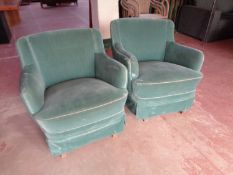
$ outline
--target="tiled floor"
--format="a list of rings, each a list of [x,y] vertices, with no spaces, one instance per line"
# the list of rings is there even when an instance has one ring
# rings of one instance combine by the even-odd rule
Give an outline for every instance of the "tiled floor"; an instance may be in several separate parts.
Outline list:
[[[86,28],[89,26],[89,22],[88,1],[86,0],[80,0],[78,5],[70,5],[54,8],[49,8],[41,9],[39,3],[32,3],[28,6],[21,6],[20,9],[21,23],[15,26],[11,29],[13,37],[12,38],[11,44],[4,45],[0,45],[0,58],[13,57],[17,55],[15,48],[15,41],[22,36],[30,34],[35,33],[51,30],[54,30],[64,28]]]
[[[21,8],[22,22],[19,26],[12,27],[13,37],[11,44],[5,45],[0,45],[0,175],[25,175],[29,174],[38,175],[77,175],[110,175],[200,175],[233,175],[233,114],[232,110],[233,98],[233,40],[229,40],[211,43],[203,45],[201,42],[186,36],[176,33],[176,40],[180,43],[200,49],[204,51],[206,57],[203,69],[204,78],[199,87],[197,93],[197,99],[192,109],[182,114],[175,113],[153,118],[145,122],[137,121],[132,113],[126,109],[127,113],[126,121],[127,123],[125,130],[115,138],[107,138],[76,150],[69,153],[65,159],[55,158],[50,155],[42,133],[30,116],[29,116],[20,100],[18,89],[20,69],[18,56],[15,50],[15,42],[17,38],[24,35],[53,29],[68,28],[72,27],[79,28],[88,26],[88,4],[86,0],[80,0],[79,6],[71,6],[45,9],[41,9],[38,3],[33,4]]]

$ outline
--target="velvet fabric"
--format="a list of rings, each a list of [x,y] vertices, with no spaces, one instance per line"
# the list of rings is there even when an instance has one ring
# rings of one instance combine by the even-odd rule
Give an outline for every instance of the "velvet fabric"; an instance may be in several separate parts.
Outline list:
[[[154,61],[149,61],[145,62],[140,62],[139,65],[140,72],[138,78],[132,81],[133,91],[134,96],[141,99],[146,99],[161,98],[169,96],[173,96],[190,92],[195,91],[195,88],[202,76],[201,73],[195,71],[179,65],[166,62]]]
[[[31,114],[33,118],[38,124],[46,137],[47,142],[53,155],[58,155],[107,136],[117,133],[123,130],[124,126],[124,107],[127,96],[127,71],[124,65],[110,58],[105,54],[102,39],[99,32],[94,29],[84,29],[78,30],[74,29],[64,30],[47,32],[24,37],[18,40],[17,46],[20,57],[22,68],[20,92],[23,100],[28,110]]]
[[[202,77],[202,73],[200,72],[204,59],[203,52],[175,43],[174,38],[174,25],[172,21],[168,20],[164,20],[126,19],[127,18],[113,21],[111,25],[112,45],[114,58],[124,64],[128,70],[128,86],[127,86],[129,93],[127,103],[130,110],[135,113],[137,118],[142,119],[148,118],[152,116],[157,115],[180,111],[184,111],[190,108],[195,98],[195,91]]]

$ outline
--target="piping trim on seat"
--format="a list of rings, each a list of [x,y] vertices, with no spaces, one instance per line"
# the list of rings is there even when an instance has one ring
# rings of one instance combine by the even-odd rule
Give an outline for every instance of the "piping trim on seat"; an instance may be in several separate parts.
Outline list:
[[[168,97],[173,96],[187,94],[194,92],[196,91],[194,90],[192,91],[190,91],[188,92],[175,94],[163,96],[155,97],[146,98],[140,97],[136,95],[134,95],[136,98],[145,100],[156,99]]]
[[[67,130],[61,132],[57,132],[54,134],[63,134],[63,133],[78,129],[80,128],[83,127],[94,124],[94,121],[93,123],[85,124],[87,125],[82,125],[81,127],[77,127]],[[124,112],[124,110],[121,110],[121,111],[109,116],[108,116],[105,118],[101,120],[100,120],[96,122],[101,122],[101,121],[109,119],[119,114]],[[48,133],[47,131],[46,133]],[[51,132],[50,134],[52,134]]]
[[[125,98],[126,96],[127,98],[127,94],[122,97],[115,100],[113,100],[109,102],[105,103],[101,105],[90,108],[75,112],[71,113],[58,116],[52,117],[53,118],[43,119],[43,118],[41,119],[41,118],[37,120],[46,120],[46,121],[56,119],[61,118],[72,115],[77,114],[91,110],[99,108],[113,103],[121,100]]]
[[[52,140],[52,144],[53,143],[59,143],[67,141],[80,137],[91,133],[97,131],[108,127],[116,123],[117,122],[112,122],[102,127],[94,129],[90,131],[84,132],[86,133],[81,134],[71,137],[70,137],[66,139],[62,139],[58,141],[56,141]],[[51,142],[49,139],[48,138],[48,142]]]
[[[148,85],[161,84],[165,84],[179,82],[189,81],[197,79],[198,79],[202,78],[200,77],[196,78],[193,78],[181,80],[172,81],[164,82],[135,82],[136,84],[143,85]]]

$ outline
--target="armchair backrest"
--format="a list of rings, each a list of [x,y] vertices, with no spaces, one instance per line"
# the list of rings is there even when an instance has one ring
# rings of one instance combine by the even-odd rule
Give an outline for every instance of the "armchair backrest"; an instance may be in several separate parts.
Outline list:
[[[46,32],[28,36],[20,39],[17,43],[18,51],[19,51],[22,68],[28,65],[34,65],[38,70],[42,76],[46,86],[47,87],[54,84],[67,80],[84,77],[95,77],[95,61],[94,57],[95,53],[99,53],[104,51],[103,43],[100,34],[97,30],[93,29],[83,29],[79,30],[75,29],[67,30],[61,30]]]
[[[164,59],[166,45],[167,41],[174,41],[174,25],[172,21],[168,20],[156,20],[150,19],[128,18],[124,18],[116,20],[111,23],[111,30],[112,42],[114,46],[117,42],[126,50],[130,52],[135,55],[138,61],[145,61],[154,60],[163,61]]]

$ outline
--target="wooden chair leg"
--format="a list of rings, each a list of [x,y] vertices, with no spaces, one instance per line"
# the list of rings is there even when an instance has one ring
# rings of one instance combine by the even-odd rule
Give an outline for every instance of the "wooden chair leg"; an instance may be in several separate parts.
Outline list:
[[[113,135],[112,133],[112,138],[116,138],[117,136],[117,134],[115,132]]]
[[[67,156],[67,154],[63,153],[65,154],[61,154],[60,157],[62,159],[66,158]]]

